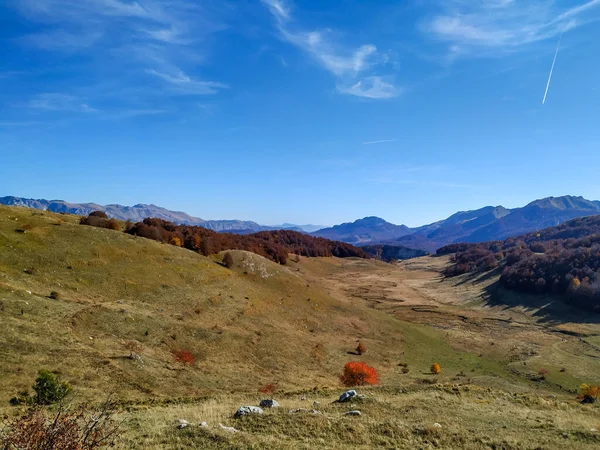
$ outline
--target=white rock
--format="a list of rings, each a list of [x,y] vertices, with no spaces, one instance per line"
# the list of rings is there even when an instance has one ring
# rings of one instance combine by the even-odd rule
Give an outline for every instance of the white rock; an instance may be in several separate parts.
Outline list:
[[[361,416],[361,411],[357,410],[352,410],[344,413],[344,415],[349,416]]]
[[[274,400],[270,399],[264,399],[263,401],[262,399],[259,405],[262,408],[273,408],[278,407],[280,406],[278,402]]]
[[[338,402],[342,403],[347,401],[356,396],[357,396],[357,392],[354,390],[349,390],[345,392],[344,392],[339,398]]]
[[[234,415],[235,418],[251,414],[262,414],[263,410],[259,407],[253,406],[243,406],[238,409]]]
[[[442,428],[441,424],[437,423],[434,423],[433,426],[435,428]]]
[[[232,427],[225,426],[220,423],[219,422],[219,427],[225,431],[234,433],[238,432],[238,430]]]
[[[202,421],[200,425],[200,427],[207,427],[209,426],[207,422],[206,421]]]

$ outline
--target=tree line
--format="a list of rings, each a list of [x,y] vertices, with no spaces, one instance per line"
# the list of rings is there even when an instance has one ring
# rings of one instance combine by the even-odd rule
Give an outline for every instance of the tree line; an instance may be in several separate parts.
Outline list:
[[[251,234],[220,233],[198,226],[178,225],[158,218],[146,218],[141,222],[125,224],[125,232],[134,235],[186,248],[208,256],[226,250],[246,250],[260,255],[280,264],[286,264],[289,253],[309,257],[355,257],[366,258],[367,256],[361,249],[345,243],[312,236],[291,230],[264,231]],[[114,223],[104,215],[93,213],[81,219],[81,224],[107,228],[114,228]]]
[[[452,258],[453,265],[445,269],[445,275],[450,277],[471,272],[481,272],[500,267],[502,271],[500,281],[506,288],[522,292],[544,294],[560,294],[566,302],[585,309],[600,312],[600,215],[573,219],[558,226],[500,241],[473,244],[467,243],[450,244],[437,250],[437,255],[454,254]]]

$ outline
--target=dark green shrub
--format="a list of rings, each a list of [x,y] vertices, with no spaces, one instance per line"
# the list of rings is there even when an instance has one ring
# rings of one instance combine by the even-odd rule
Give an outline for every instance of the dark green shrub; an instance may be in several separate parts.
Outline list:
[[[9,402],[11,406],[27,405],[32,403],[34,401],[27,390],[23,390],[18,393],[15,397],[11,398]]]
[[[32,386],[35,393],[34,401],[38,404],[43,405],[53,404],[59,402],[67,396],[71,391],[70,385],[66,382],[61,380],[60,377],[47,370],[43,369],[38,372],[38,376],[35,381],[34,385]]]
[[[56,300],[60,298],[60,293],[56,291],[52,291],[49,296],[49,298],[54,299]]]

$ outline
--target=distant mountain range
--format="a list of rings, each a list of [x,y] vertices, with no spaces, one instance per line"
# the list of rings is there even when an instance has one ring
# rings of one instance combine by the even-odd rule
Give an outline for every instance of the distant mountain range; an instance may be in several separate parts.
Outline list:
[[[390,259],[403,259],[417,254],[409,249],[433,252],[444,245],[460,242],[481,242],[503,239],[557,225],[577,217],[600,215],[600,201],[590,201],[582,197],[562,196],[536,200],[520,208],[508,209],[502,206],[488,206],[475,210],[456,213],[446,219],[416,228],[410,228],[405,225],[396,225],[377,217],[369,217],[327,228],[316,225],[298,225],[287,223],[276,226],[265,226],[252,221],[228,220],[206,220],[191,216],[183,212],[173,211],[154,205],[140,204],[132,206],[113,205],[101,205],[94,203],[71,203],[60,200],[39,200],[14,197],[0,197],[0,204],[25,207],[81,215],[86,215],[95,210],[104,211],[109,217],[137,222],[151,216],[179,224],[200,226],[219,232],[230,232],[242,234],[281,229],[300,231],[317,236],[361,246],[379,246],[369,249],[369,253],[389,255]]]
[[[71,203],[61,200],[30,199],[10,196],[0,198],[0,204],[11,206],[19,206],[55,212],[82,215],[87,215],[93,211],[103,211],[111,218],[122,220],[129,220],[137,222],[149,217],[158,218],[178,224],[200,226],[219,232],[249,233],[281,229],[287,229],[296,231],[311,232],[324,227],[313,225],[306,225],[300,226],[292,224],[286,224],[279,226],[265,226],[252,221],[228,220],[206,220],[191,216],[183,212],[173,211],[151,204],[139,204],[132,206],[125,206],[116,204],[104,205],[93,203]]]
[[[534,201],[523,207],[510,209],[499,206],[489,206],[473,211],[459,212],[443,220],[417,228],[409,228],[404,225],[395,225],[376,217],[369,217],[350,223],[346,223],[314,232],[313,235],[335,240],[339,240],[357,245],[378,244],[386,244],[424,250],[432,252],[445,245],[458,242],[480,242],[503,239],[557,225],[574,218],[600,214],[600,201],[590,201],[582,197],[565,196],[546,198]]]

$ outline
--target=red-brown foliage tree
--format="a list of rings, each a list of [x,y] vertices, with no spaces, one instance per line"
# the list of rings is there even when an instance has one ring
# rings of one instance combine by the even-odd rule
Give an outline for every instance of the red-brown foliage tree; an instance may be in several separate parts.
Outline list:
[[[359,354],[357,355],[362,355],[366,350],[366,346],[361,342],[359,342],[358,347],[357,345],[356,352]]]
[[[434,374],[439,374],[441,371],[441,366],[437,363],[433,363],[431,367],[431,373]]]
[[[174,350],[173,353],[174,356],[176,361],[188,365],[192,366],[195,362],[195,358],[193,354],[191,352],[183,350]]]
[[[353,386],[372,385],[379,385],[379,380],[378,375],[375,369],[363,362],[347,362],[344,367],[344,372],[340,379],[343,384],[349,387]]]

